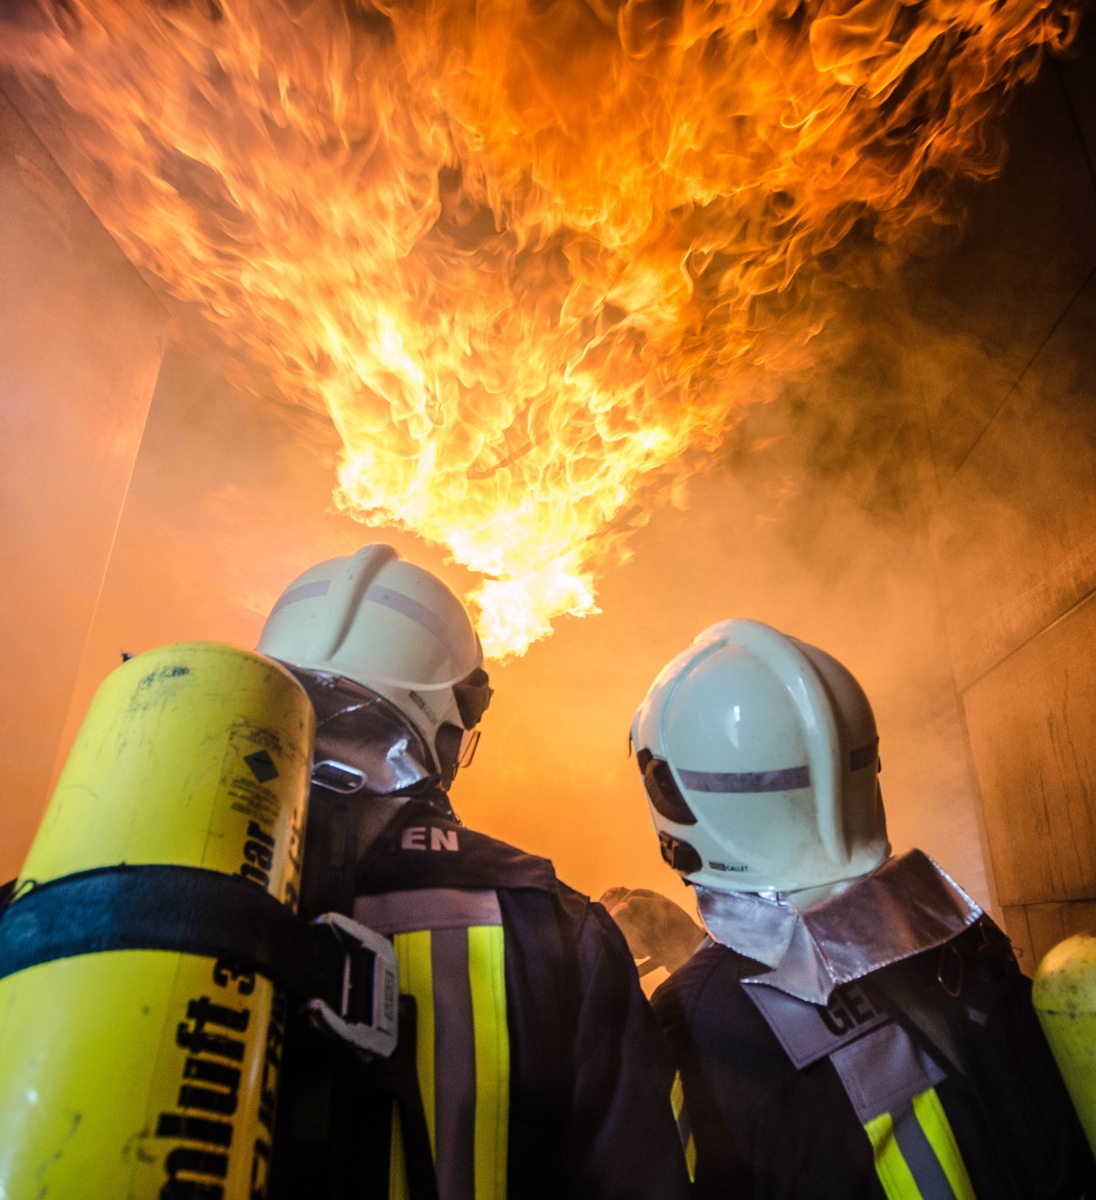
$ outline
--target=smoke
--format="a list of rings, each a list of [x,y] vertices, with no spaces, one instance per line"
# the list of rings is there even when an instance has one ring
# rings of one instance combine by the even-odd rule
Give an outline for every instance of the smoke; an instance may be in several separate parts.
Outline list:
[[[679,469],[683,454],[712,450],[748,407],[777,393],[783,380],[815,367],[814,343],[839,308],[842,282],[864,282],[951,217],[954,181],[994,174],[1004,150],[993,123],[1011,89],[1033,76],[1045,47],[1067,44],[1077,17],[1074,4],[861,6],[851,21],[841,6],[605,3],[392,5],[215,3],[138,6],[113,0],[77,0],[34,10],[6,42],[3,58],[27,85],[64,102],[71,174],[126,252],[170,294],[201,310],[223,340],[291,403],[326,410],[342,438],[337,503],[367,521],[393,522],[440,546],[485,580],[475,594],[487,647],[504,656],[549,633],[554,616],[594,610],[596,574],[615,560],[614,546],[644,478]]]
[[[734,386],[718,398],[720,441],[701,438],[668,469],[633,478],[611,524],[627,541],[595,536],[588,544],[601,569],[598,621],[561,621],[552,646],[492,669],[497,690],[475,766],[458,777],[454,801],[470,822],[555,859],[564,878],[594,895],[618,884],[657,888],[687,901],[659,857],[625,739],[631,715],[657,670],[708,623],[731,616],[756,617],[826,648],[859,675],[875,705],[883,738],[883,786],[896,848],[921,844],[983,900],[988,894],[951,658],[973,662],[979,603],[1012,538],[1026,551],[1039,535],[1014,499],[1020,451],[990,461],[974,484],[965,466],[977,447],[1088,270],[1086,254],[1075,252],[1089,206],[1071,231],[1064,215],[1070,205],[1095,206],[1090,185],[1053,169],[1069,123],[1059,113],[1019,125],[1015,166],[1001,184],[950,194],[949,206],[973,205],[974,218],[957,250],[929,221],[920,244],[927,257],[903,268],[860,227],[842,244],[839,280],[832,250],[797,277],[801,287],[771,297],[792,326],[823,295],[828,319],[809,339],[810,358],[766,377],[744,406]],[[248,373],[250,396],[234,394],[207,342],[199,358],[168,354],[73,704],[77,714],[118,653],[198,636],[253,645],[263,614],[288,579],[316,560],[383,537],[468,592],[476,580],[405,530],[359,525],[332,509],[329,486],[346,444],[301,393],[273,401],[273,362],[228,339]],[[104,171],[98,133],[87,142],[94,161],[72,171],[103,210],[117,177]],[[506,452],[519,456],[489,478],[511,475],[515,494],[532,484],[524,470],[545,461],[522,449],[543,431],[530,425]],[[283,321],[262,331],[280,354],[294,344]],[[1019,429],[1024,452],[1042,441],[1037,413]],[[78,155],[83,124],[76,122],[58,156]],[[975,564],[978,586],[961,605],[956,597]],[[967,521],[965,538],[940,537]],[[964,667],[960,688],[976,676]]]

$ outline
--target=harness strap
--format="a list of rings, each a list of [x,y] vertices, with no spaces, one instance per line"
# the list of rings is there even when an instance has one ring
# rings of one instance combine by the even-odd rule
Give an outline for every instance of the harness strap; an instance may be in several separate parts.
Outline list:
[[[438,1185],[417,1068],[418,1026],[415,999],[410,996],[400,996],[400,1021],[401,1035],[397,1050],[389,1059],[378,1063],[375,1068],[395,1103],[393,1119],[399,1123],[399,1138],[404,1150],[408,1200],[438,1200]]]
[[[403,1200],[438,1200],[437,1183],[417,1073],[416,1052],[418,1021],[414,999],[408,996],[399,997],[399,1038],[391,1057],[362,1059],[320,1032],[298,1012],[288,1023],[281,1074],[270,1200],[299,1200],[310,1196],[326,1200],[357,1200],[388,1196],[390,1144],[395,1140],[407,1148],[408,1162],[400,1165]]]
[[[52,961],[84,954],[123,950],[162,950],[228,959],[271,980],[276,986],[301,997],[320,999],[342,1012],[349,954],[352,1016],[359,1020],[372,1012],[372,953],[348,950],[328,928],[308,925],[270,894],[247,880],[202,868],[170,865],[122,865],[76,873],[32,887],[10,902],[0,916],[0,978]]]
[[[356,874],[359,863],[409,802],[405,796],[369,796],[336,794],[314,783],[311,792],[301,880],[301,912],[307,919],[326,912],[351,913],[356,893]]]

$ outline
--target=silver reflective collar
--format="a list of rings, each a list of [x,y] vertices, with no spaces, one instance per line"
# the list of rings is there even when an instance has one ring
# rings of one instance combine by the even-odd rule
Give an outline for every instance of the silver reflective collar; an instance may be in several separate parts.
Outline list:
[[[746,983],[763,983],[811,1003],[824,1004],[837,986],[860,978],[884,966],[945,943],[975,922],[983,914],[979,906],[925,853],[917,849],[895,858],[838,894],[801,913],[785,901],[748,893],[725,892],[699,886],[695,888],[700,917],[712,939],[772,968],[769,972],[745,978]]]
[[[324,764],[332,766],[334,775],[338,768],[347,768],[347,786],[331,789],[348,793],[361,792],[374,795],[392,795],[429,782],[437,782],[438,776],[423,738],[390,701],[362,685],[337,675],[288,666],[305,688],[316,712],[316,738],[313,762],[314,781],[322,785]],[[358,786],[351,786],[355,774],[362,778]]]

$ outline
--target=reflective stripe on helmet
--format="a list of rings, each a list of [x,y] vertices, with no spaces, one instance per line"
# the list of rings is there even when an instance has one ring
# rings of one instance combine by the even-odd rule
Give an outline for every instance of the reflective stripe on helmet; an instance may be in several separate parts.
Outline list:
[[[811,786],[810,768],[806,765],[796,767],[759,772],[740,772],[728,773],[697,771],[680,768],[678,773],[684,786],[703,793],[739,794],[782,791],[806,788]],[[871,743],[850,752],[850,771],[856,771],[875,763],[878,753],[878,738]]]
[[[285,592],[279,599],[271,610],[268,619],[294,603],[309,599],[325,596],[329,591],[331,584],[331,580],[325,579],[300,585]]]
[[[812,783],[809,766],[791,768],[761,772],[746,772],[726,773],[694,771],[679,768],[679,774],[684,785],[693,790],[706,793],[724,793],[728,794],[784,791],[807,788]]]
[[[411,620],[429,632],[444,644],[448,644],[457,636],[438,615],[422,604],[410,597],[380,584],[373,584],[366,593],[365,600],[397,612]]]
[[[359,899],[355,912],[364,901],[379,918],[388,911],[406,926],[408,913],[400,907],[410,901],[425,928],[396,933],[393,939],[400,965],[400,992],[413,996],[417,1007],[417,1062],[419,1082],[440,1194],[451,1200],[505,1200],[507,1183],[510,1068],[504,969],[504,937],[496,893],[430,889]],[[407,1193],[402,1140],[394,1122],[389,1200],[402,1200]],[[483,924],[464,924],[470,916]]]

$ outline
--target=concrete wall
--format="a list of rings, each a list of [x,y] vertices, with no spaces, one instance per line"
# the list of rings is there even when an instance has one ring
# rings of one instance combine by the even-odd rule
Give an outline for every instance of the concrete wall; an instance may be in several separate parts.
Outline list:
[[[0,741],[4,755],[4,799],[0,806],[0,877],[9,878],[17,868],[43,806],[69,700],[107,564],[161,358],[165,313],[7,99],[0,91],[0,388],[0,678]]]
[[[1076,59],[1050,65],[1009,123],[1011,162],[1002,180],[973,197],[972,232],[957,255],[909,276],[913,310],[926,327],[951,331],[942,356],[916,362],[932,456],[924,481],[930,533],[954,670],[982,802],[991,868],[1008,933],[1026,952],[1029,969],[1062,936],[1096,924],[1096,226],[1096,29],[1089,20]]]

